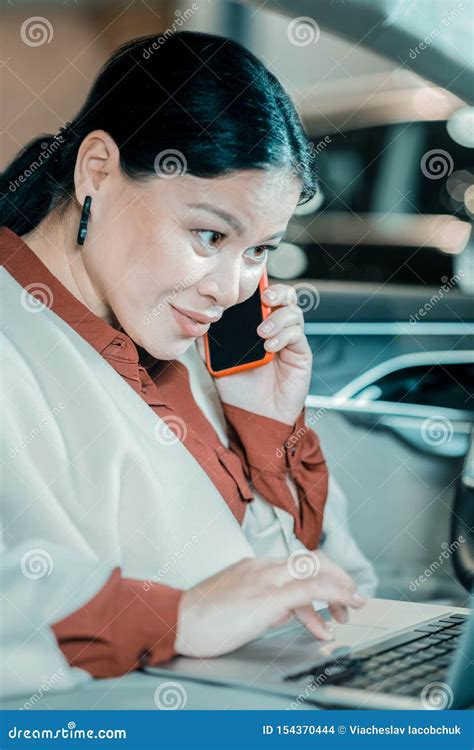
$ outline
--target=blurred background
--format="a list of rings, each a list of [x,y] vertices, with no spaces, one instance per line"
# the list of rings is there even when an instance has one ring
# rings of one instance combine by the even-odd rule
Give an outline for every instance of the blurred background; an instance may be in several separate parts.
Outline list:
[[[314,354],[314,371],[308,403],[308,421],[320,436],[330,468],[349,498],[348,518],[356,538],[380,577],[379,595],[396,598],[454,600],[473,582],[474,471],[472,449],[474,362],[474,159],[473,0],[265,0],[258,2],[128,0],[1,0],[1,165],[6,165],[23,145],[41,132],[54,133],[77,112],[99,68],[116,46],[131,38],[147,34],[163,35],[182,29],[212,32],[233,38],[250,48],[279,78],[296,103],[315,150],[319,193],[293,217],[285,241],[269,262],[269,276],[295,284],[306,319],[306,329]],[[410,585],[442,555],[442,560],[422,584]],[[460,535],[466,541],[453,547]]]

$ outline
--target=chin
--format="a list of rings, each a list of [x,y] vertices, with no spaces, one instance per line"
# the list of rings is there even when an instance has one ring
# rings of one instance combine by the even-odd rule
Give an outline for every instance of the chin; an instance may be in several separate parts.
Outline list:
[[[162,345],[154,346],[145,342],[143,346],[149,354],[157,359],[165,361],[176,359],[184,354],[194,342],[196,338],[191,337],[185,338],[178,339],[172,342],[163,343]]]

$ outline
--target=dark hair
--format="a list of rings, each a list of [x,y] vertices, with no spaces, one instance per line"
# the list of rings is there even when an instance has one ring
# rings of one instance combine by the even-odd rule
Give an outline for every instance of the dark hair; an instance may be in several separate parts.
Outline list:
[[[215,177],[238,170],[278,167],[288,168],[301,182],[300,204],[309,200],[316,191],[316,179],[312,169],[312,149],[294,105],[276,78],[255,55],[238,43],[222,37],[205,33],[183,31],[164,37],[153,35],[132,40],[119,47],[101,69],[83,106],[74,119],[64,137],[48,135],[34,139],[15,158],[0,176],[0,223],[21,235],[34,229],[47,214],[54,210],[63,211],[74,195],[74,170],[79,146],[88,133],[96,129],[103,129],[110,134],[119,148],[121,168],[127,177],[140,179],[157,178],[157,157],[163,155],[163,173],[184,160],[187,173],[201,177]]]

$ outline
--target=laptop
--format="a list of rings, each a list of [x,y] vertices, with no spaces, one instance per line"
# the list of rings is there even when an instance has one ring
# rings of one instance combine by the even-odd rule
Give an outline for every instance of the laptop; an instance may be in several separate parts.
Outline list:
[[[288,708],[297,708],[308,702],[322,708],[397,709],[449,709],[474,707],[474,610],[466,608],[378,599],[369,599],[365,607],[351,612],[348,624],[332,623],[336,639],[331,642],[316,641],[296,620],[281,628],[269,631],[263,636],[224,656],[205,659],[178,657],[158,667],[146,667],[146,672],[157,675],[264,691],[288,697]],[[328,618],[327,609],[319,613]]]

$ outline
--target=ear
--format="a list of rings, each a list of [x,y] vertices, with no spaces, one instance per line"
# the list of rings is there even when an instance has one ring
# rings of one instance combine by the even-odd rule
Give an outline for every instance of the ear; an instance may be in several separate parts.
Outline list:
[[[105,130],[94,130],[87,135],[80,145],[76,161],[74,176],[76,191],[76,197],[80,205],[87,194],[96,199],[109,177],[120,174],[120,153],[117,145],[112,137]]]

